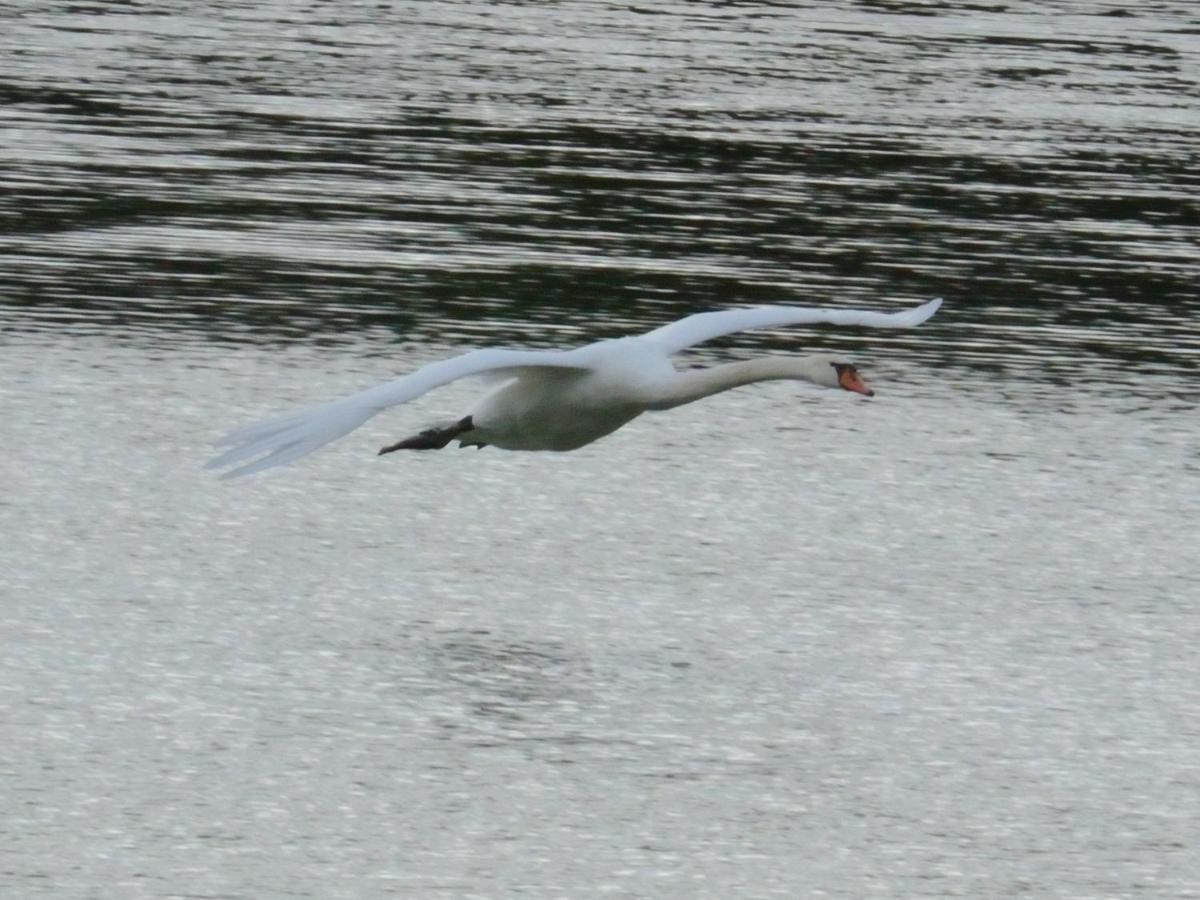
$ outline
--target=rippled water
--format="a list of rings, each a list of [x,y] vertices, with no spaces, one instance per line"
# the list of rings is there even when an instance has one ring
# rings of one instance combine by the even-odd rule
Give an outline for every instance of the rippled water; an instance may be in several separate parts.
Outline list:
[[[0,392],[6,416],[0,471],[0,773],[0,892],[26,897],[871,896],[1199,897],[1196,509],[1200,508],[1197,170],[1200,24],[1192,3],[754,4],[228,3],[36,3],[0,13]],[[455,384],[282,472],[229,486],[200,469],[215,435],[249,418],[338,395],[473,345],[562,346],[650,327],[699,309],[760,301],[891,307],[944,295],[940,316],[913,333],[813,330],[729,338],[697,352],[698,361],[827,346],[854,356],[879,394],[870,402],[773,383],[640,420],[598,444],[564,456],[469,451],[377,460],[373,449],[467,403],[473,386]]]

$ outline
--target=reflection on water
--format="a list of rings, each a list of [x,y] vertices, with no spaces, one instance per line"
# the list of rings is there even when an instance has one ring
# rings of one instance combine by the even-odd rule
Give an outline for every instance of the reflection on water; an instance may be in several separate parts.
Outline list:
[[[188,15],[50,4],[12,17],[0,80],[9,125],[0,146],[5,168],[6,323],[22,328],[57,322],[200,330],[222,339],[325,339],[378,324],[415,340],[560,343],[640,329],[705,306],[778,301],[867,304],[945,296],[955,311],[933,331],[870,341],[915,346],[932,358],[950,339],[955,364],[1076,359],[1149,371],[1196,370],[1197,234],[1189,200],[1196,192],[1196,39],[1189,3],[1159,4],[1151,14],[1093,2],[963,11],[902,4],[872,6],[668,7],[655,13],[600,2],[557,10],[479,3],[328,10],[316,4],[229,4]]]
[[[1175,380],[1146,375],[1145,395],[1059,388],[955,368],[942,378],[895,360],[872,401],[774,383],[641,419],[599,443],[566,455],[452,451],[402,459],[373,457],[375,446],[470,395],[468,390],[393,414],[289,469],[231,487],[200,469],[213,432],[251,412],[343,390],[371,378],[386,352],[400,369],[427,358],[383,333],[334,346],[221,344],[195,332],[170,344],[40,330],[8,344],[0,358],[7,444],[0,458],[1,585],[0,746],[13,797],[4,825],[14,851],[0,884],[19,897],[91,897],[96,883],[130,895],[288,896],[433,896],[541,891],[568,896],[664,894],[702,872],[705,896],[791,896],[801,884],[835,897],[859,898],[864,877],[906,896],[1118,896],[1184,896],[1200,876],[1192,849],[1196,783],[1194,511],[1200,503],[1196,416],[1149,396]]]
[[[10,781],[0,893],[32,897],[296,896],[908,896],[1167,897],[1194,891],[1196,767],[1194,510],[1200,505],[1197,403],[1197,36],[1192,3],[784,4],[227,3],[161,11],[155,4],[37,3],[0,14],[0,254],[0,396],[5,402],[0,558],[0,768]],[[375,460],[374,447],[465,404],[473,387],[452,385],[289,469],[230,489],[199,469],[212,438],[246,419],[345,393],[474,344],[566,345],[647,328],[704,307],[776,301],[890,308],[945,296],[940,316],[914,332],[813,330],[728,338],[698,352],[720,356],[821,345],[854,353],[880,394],[871,402],[768,384],[640,420],[598,444],[564,456],[486,452]]]

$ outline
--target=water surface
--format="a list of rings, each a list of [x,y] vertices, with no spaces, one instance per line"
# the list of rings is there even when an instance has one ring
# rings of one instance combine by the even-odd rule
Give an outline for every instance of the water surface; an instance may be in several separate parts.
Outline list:
[[[1198,897],[1197,533],[1198,478],[1197,19],[1190,4],[756,4],[228,3],[165,12],[155,4],[42,3],[7,12],[0,44],[0,255],[0,394],[5,412],[0,501],[0,767],[6,782],[0,887],[21,897],[976,897]],[[394,412],[294,467],[229,486],[200,469],[215,435],[250,418],[336,396],[475,345],[563,346],[651,327],[700,309],[762,301],[895,308],[944,295],[939,317],[912,333],[808,329],[728,338],[691,354],[690,363],[832,348],[856,360],[879,393],[872,401],[772,383],[637,421],[606,440],[566,456],[463,451],[376,459],[373,450],[471,402],[475,386],[455,385]]]

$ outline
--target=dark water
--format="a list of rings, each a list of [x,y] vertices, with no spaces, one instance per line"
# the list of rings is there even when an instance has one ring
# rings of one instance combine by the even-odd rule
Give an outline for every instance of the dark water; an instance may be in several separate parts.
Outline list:
[[[1196,685],[1200,416],[1200,15],[1191,2],[1133,3],[249,3],[25,3],[0,10],[0,388],[6,449],[0,457],[0,775],[0,893],[34,897],[1200,897]],[[287,470],[230,489],[199,469],[215,435],[250,418],[341,394],[471,345],[561,346],[650,327],[702,308],[763,301],[893,308],[936,295],[947,300],[938,318],[913,333],[810,330],[725,339],[706,355],[828,346],[854,353],[880,394],[866,403],[766,385],[637,422],[601,443],[564,457],[476,452],[377,463],[373,448],[472,396],[459,384]]]
[[[11,328],[66,322],[247,339],[314,340],[380,325],[405,338],[545,342],[624,331],[718,304],[783,301],[861,304],[945,295],[955,363],[1005,365],[1030,357],[1195,375],[1200,114],[1199,21],[1189,2],[1134,6],[1088,2],[953,6],[927,4],[568,4],[557,8],[503,3],[283,4],[212,3],[165,11],[154,4],[34,4],[7,16],[3,66],[5,319]],[[945,332],[919,341],[945,345]]]

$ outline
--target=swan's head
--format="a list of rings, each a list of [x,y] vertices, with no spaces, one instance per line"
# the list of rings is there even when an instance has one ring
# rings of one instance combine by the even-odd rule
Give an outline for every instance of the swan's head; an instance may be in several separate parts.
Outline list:
[[[846,390],[869,396],[874,396],[874,391],[868,387],[852,363],[838,361],[830,363],[836,374],[838,386]]]
[[[832,388],[839,388],[868,396],[874,396],[874,391],[868,387],[853,364],[833,356],[822,356],[813,357],[813,381],[819,385]]]

